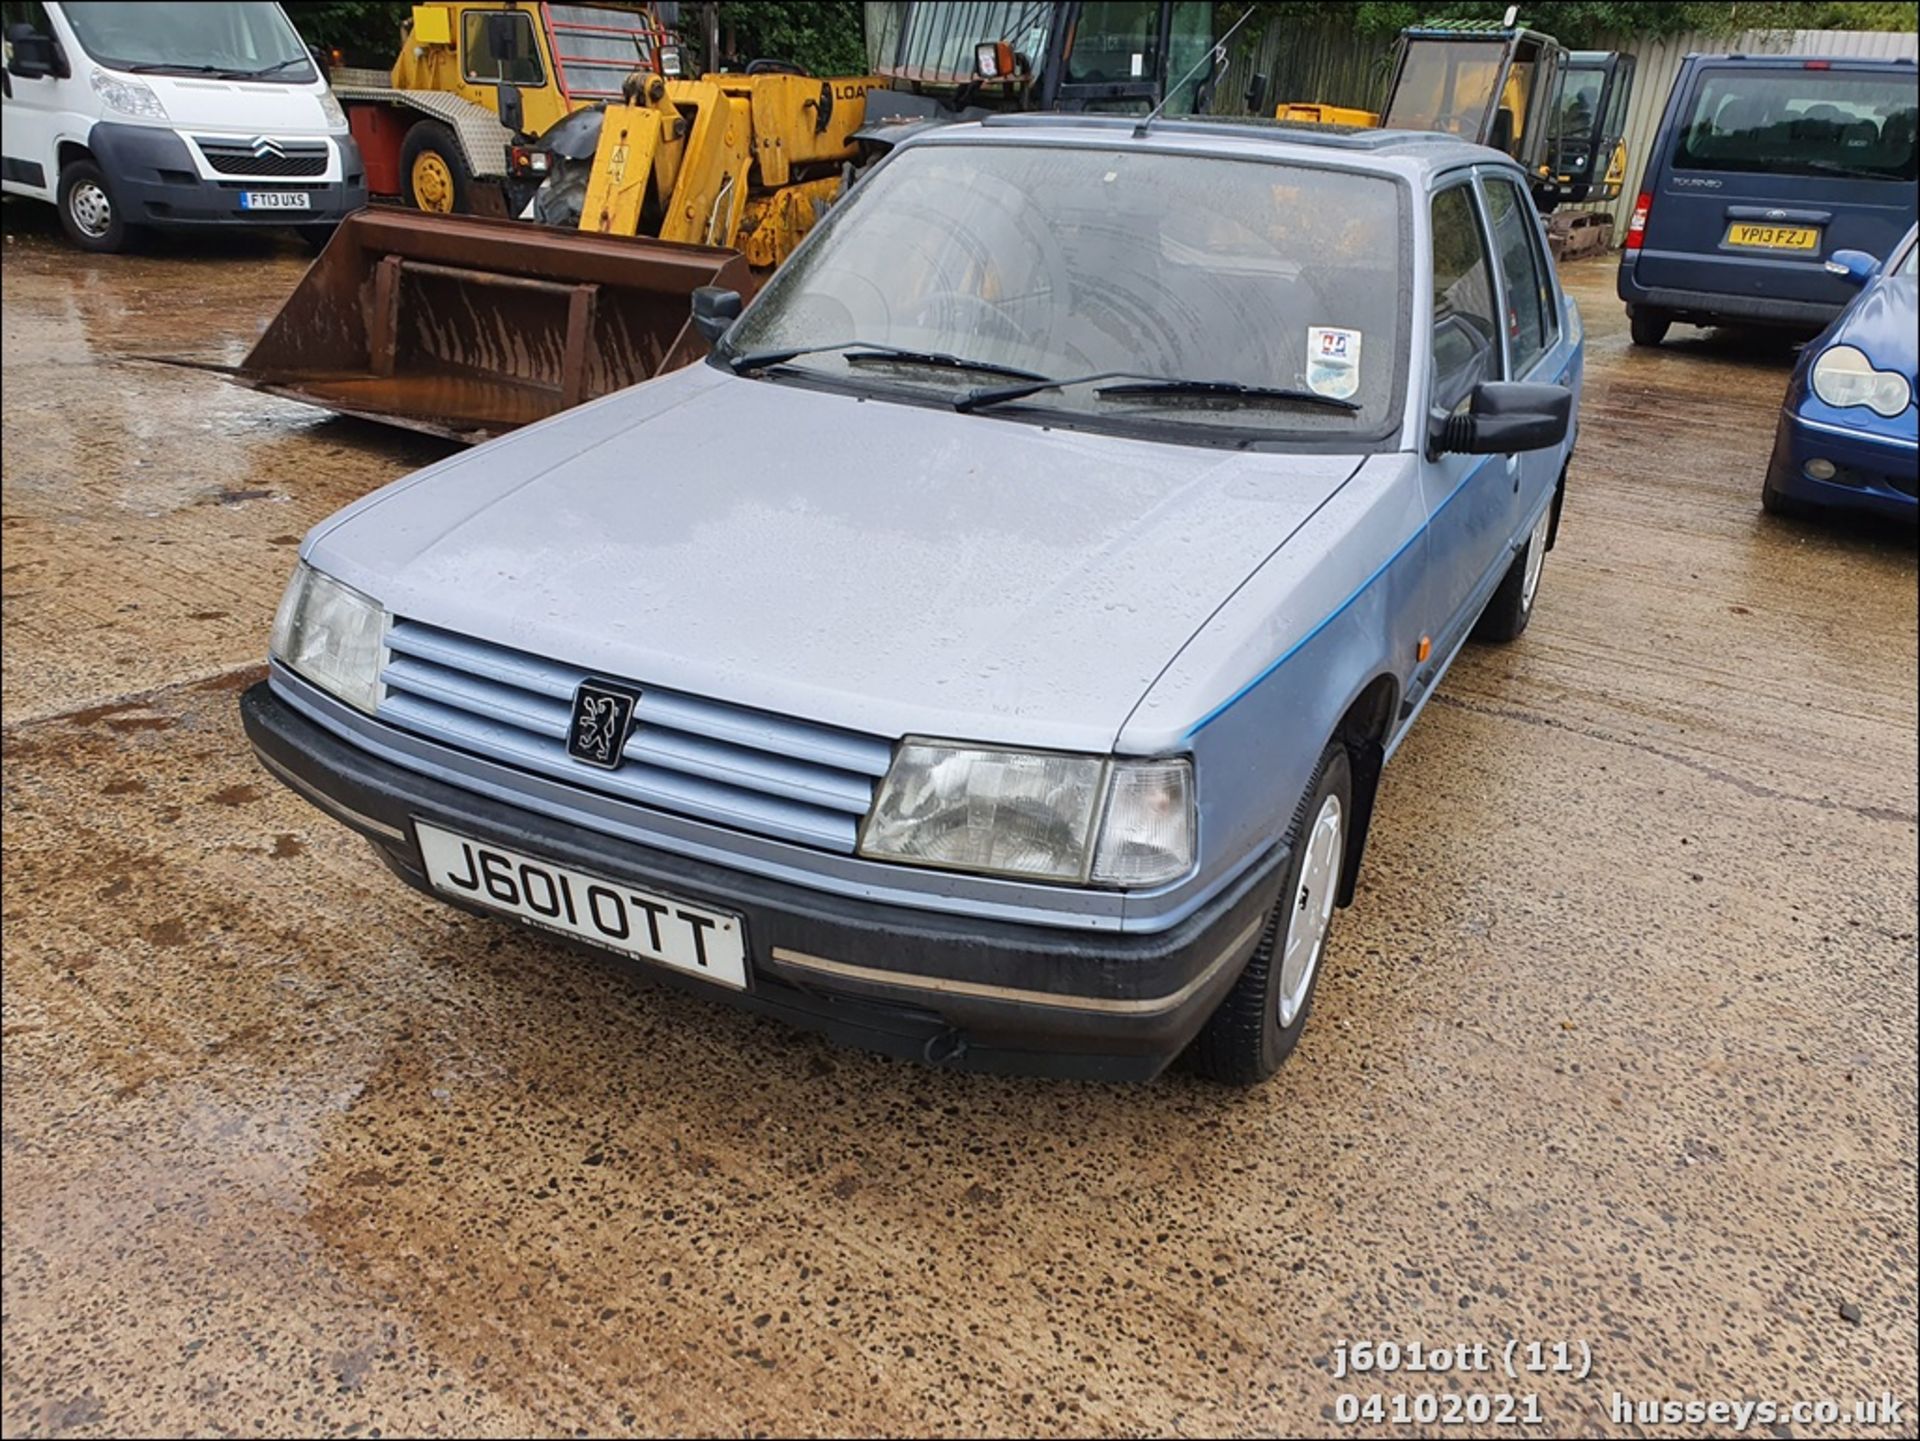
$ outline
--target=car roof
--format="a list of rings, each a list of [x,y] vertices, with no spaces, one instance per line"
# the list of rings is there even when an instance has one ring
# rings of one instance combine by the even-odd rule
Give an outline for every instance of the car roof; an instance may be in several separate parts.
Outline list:
[[[1524,178],[1525,170],[1504,153],[1443,134],[1241,118],[1182,117],[1153,119],[1143,134],[1141,117],[1086,114],[1018,113],[932,127],[907,138],[902,146],[1030,141],[1105,149],[1119,146],[1226,158],[1319,163],[1417,179],[1469,164],[1499,165]]]
[[[1790,69],[1808,68],[1810,63],[1822,68],[1916,72],[1916,60],[1912,57],[1876,58],[1853,55],[1781,54],[1713,53],[1691,52],[1684,57],[1685,62],[1696,67],[1727,65]]]

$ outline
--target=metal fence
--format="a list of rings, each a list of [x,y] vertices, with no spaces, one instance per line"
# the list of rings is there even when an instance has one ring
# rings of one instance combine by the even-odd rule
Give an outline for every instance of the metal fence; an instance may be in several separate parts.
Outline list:
[[[1626,37],[1596,41],[1591,48],[1625,50],[1637,56],[1637,72],[1626,127],[1627,179],[1618,200],[1576,207],[1613,215],[1615,242],[1623,236],[1653,140],[1682,60],[1690,53],[1794,54],[1893,59],[1920,56],[1920,36],[1913,32],[1775,30],[1716,35],[1692,33],[1657,39]],[[1266,114],[1280,101],[1314,101],[1376,110],[1382,101],[1393,38],[1361,38],[1339,17],[1306,21],[1276,17],[1253,44],[1237,43],[1216,94],[1215,109],[1225,112],[1244,111],[1243,97],[1254,74],[1268,75]]]

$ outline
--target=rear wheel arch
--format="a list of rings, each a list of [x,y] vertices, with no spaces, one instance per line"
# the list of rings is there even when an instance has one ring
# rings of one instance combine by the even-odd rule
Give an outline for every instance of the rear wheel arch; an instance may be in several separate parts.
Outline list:
[[[1391,674],[1381,674],[1368,683],[1349,705],[1334,733],[1348,753],[1352,784],[1352,813],[1347,833],[1341,879],[1336,900],[1341,907],[1351,905],[1385,759],[1385,744],[1391,729],[1400,692],[1399,682]]]

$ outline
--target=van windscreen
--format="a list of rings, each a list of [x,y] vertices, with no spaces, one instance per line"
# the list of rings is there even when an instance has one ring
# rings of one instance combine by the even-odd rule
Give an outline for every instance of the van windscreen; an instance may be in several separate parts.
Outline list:
[[[1704,73],[1696,89],[1688,119],[1679,136],[1673,163],[1677,169],[1824,175],[1913,183],[1916,178],[1916,117],[1920,110],[1915,77],[1819,69],[1713,69]]]

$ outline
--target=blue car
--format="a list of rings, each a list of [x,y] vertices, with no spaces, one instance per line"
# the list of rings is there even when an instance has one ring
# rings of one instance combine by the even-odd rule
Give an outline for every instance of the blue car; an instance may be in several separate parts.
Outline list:
[[[1827,267],[1862,289],[1833,324],[1804,349],[1793,373],[1783,405],[1762,497],[1766,511],[1779,515],[1818,509],[1848,509],[1911,522],[1920,508],[1920,438],[1916,432],[1916,331],[1920,316],[1916,300],[1916,240],[1920,227],[1911,227],[1883,266],[1864,251],[1842,250],[1834,254]]]
[[[1510,643],[1528,626],[1560,512],[1583,362],[1582,319],[1560,286],[1522,167],[1501,153],[1436,135],[1038,115],[936,127],[904,141],[853,186],[753,300],[703,287],[691,319],[713,356],[456,456],[364,499],[310,532],[274,627],[271,673],[241,705],[250,740],[268,770],[371,842],[403,880],[435,897],[616,954],[719,999],[936,1064],[1121,1079],[1151,1077],[1182,1051],[1208,1076],[1251,1083],[1273,1071],[1302,1033],[1336,909],[1350,903],[1381,772],[1468,638]]]

